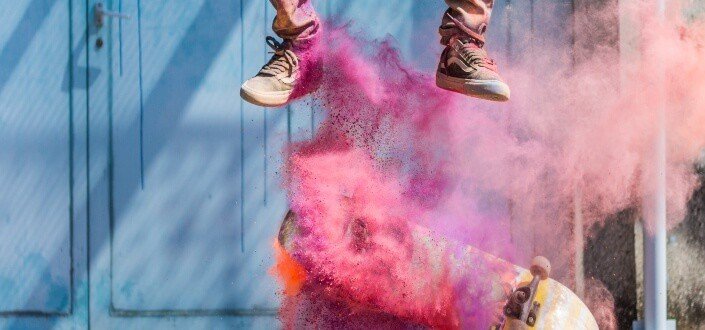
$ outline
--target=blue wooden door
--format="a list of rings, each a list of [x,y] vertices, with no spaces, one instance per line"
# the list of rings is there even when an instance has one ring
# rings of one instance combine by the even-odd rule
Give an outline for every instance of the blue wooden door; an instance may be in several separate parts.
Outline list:
[[[77,9],[73,2],[54,0],[20,0],[0,2],[3,21],[0,25],[0,188],[0,296],[0,328],[63,328],[84,327],[85,320],[86,218],[86,166],[85,142],[86,138],[86,67],[77,65],[82,53],[80,36],[81,23],[74,19]]]
[[[107,73],[95,81],[95,91],[90,96],[91,159],[97,168],[95,186],[91,193],[90,259],[91,263],[91,324],[104,328],[188,328],[237,327],[270,328],[278,326],[275,318],[278,302],[274,280],[266,272],[272,264],[272,243],[286,207],[278,176],[279,148],[287,137],[286,112],[278,111],[267,114],[260,108],[243,105],[237,91],[244,75],[252,75],[264,60],[265,52],[262,44],[265,22],[263,1],[208,0],[186,1],[123,0],[106,3],[106,8],[129,15],[131,19],[109,20],[103,28],[93,28],[91,43],[102,38],[105,46],[91,49],[90,62]]]
[[[265,0],[105,0],[104,8],[129,15],[129,19],[107,19],[102,27],[96,27],[93,14],[97,0],[21,0],[0,2],[4,19],[0,31],[0,186],[0,328],[93,328],[104,329],[141,328],[279,328],[275,315],[278,307],[277,285],[267,272],[272,263],[272,245],[278,225],[287,207],[281,184],[282,147],[291,140],[308,139],[325,113],[302,101],[283,108],[267,110],[241,102],[237,91],[242,81],[255,74],[269,56],[263,37],[271,35],[272,7]],[[320,14],[342,23],[353,19],[352,29],[374,39],[390,35],[405,60],[432,74],[440,51],[435,30],[445,8],[443,1],[322,0],[314,2]],[[520,1],[497,1],[488,45],[503,65],[520,65],[534,31],[533,18],[548,14],[533,8],[551,0]],[[550,30],[556,26],[536,24],[537,29]],[[555,41],[570,44],[565,36]]]
[[[71,95],[67,89],[62,88],[70,46],[67,33],[69,21],[67,7],[54,6],[50,1],[21,1],[20,5],[10,6],[9,2],[0,3],[2,12],[29,10],[25,15],[11,15],[12,23],[3,25],[0,31],[0,64],[0,156],[0,183],[3,188],[0,192],[0,243],[3,261],[0,271],[0,291],[5,299],[0,300],[0,309],[6,313],[32,312],[39,314],[63,314],[70,309],[70,222],[71,160],[70,141]],[[55,57],[54,61],[38,61],[37,57]],[[52,24],[58,28],[52,31]],[[62,42],[52,41],[53,37]]]

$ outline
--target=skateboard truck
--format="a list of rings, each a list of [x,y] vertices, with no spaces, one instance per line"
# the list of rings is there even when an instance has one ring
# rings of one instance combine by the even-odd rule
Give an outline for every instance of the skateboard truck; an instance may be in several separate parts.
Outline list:
[[[503,310],[505,316],[509,319],[514,319],[531,326],[535,325],[538,312],[540,305],[535,299],[539,281],[546,280],[549,276],[551,267],[549,261],[544,257],[538,256],[532,259],[530,270],[533,277],[529,284],[515,289],[510,296]]]

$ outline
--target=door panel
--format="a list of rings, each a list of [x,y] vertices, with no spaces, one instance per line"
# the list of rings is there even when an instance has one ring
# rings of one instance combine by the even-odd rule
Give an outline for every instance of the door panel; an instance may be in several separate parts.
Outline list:
[[[270,246],[285,208],[284,203],[263,205],[264,178],[263,135],[250,134],[256,127],[250,122],[263,115],[262,109],[244,109],[237,91],[241,81],[244,55],[242,51],[244,12],[253,15],[254,1],[250,4],[229,0],[179,2],[123,0],[105,4],[108,9],[118,10],[132,17],[128,20],[109,20],[102,29],[93,28],[91,39],[105,38],[105,48],[91,51],[92,64],[109,72],[104,80],[98,79],[91,102],[92,114],[96,119],[91,125],[94,163],[104,164],[106,170],[98,175],[99,184],[91,196],[91,273],[92,303],[91,324],[105,328],[148,328],[275,327],[277,302],[274,280],[265,273],[272,263]],[[257,62],[262,62],[264,53],[263,48],[257,53]],[[264,20],[261,14],[258,21],[264,32]],[[256,5],[263,13],[264,3]]]
[[[70,52],[69,33],[69,7],[63,2],[48,0],[25,0],[0,3],[4,23],[0,26],[0,145],[0,240],[0,312],[9,314],[31,312],[51,315],[67,314],[71,306],[71,180],[72,168],[70,142],[72,138],[71,124],[71,92],[64,84]]]
[[[227,313],[274,310],[277,304],[274,283],[264,274],[271,263],[269,249],[277,222],[262,204],[264,193],[262,109],[242,108],[237,89],[240,83],[242,55],[237,56],[244,35],[238,29],[240,4],[230,0],[184,2],[143,1],[140,8],[123,4],[123,10],[138,11],[138,23],[123,21],[122,35],[113,33],[113,41],[122,42],[122,55],[116,46],[111,52],[114,73],[117,57],[122,56],[123,76],[113,78],[115,82],[113,116],[111,200],[112,204],[112,302],[116,310],[180,312],[212,310]],[[264,27],[263,5],[252,1],[244,6],[243,23],[254,21]],[[261,63],[264,53],[261,49],[255,61]]]

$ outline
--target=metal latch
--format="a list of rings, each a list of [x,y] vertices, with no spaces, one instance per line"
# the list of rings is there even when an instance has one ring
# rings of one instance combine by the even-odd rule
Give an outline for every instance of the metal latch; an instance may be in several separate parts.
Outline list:
[[[94,22],[97,28],[101,28],[104,24],[106,16],[121,19],[130,19],[130,16],[122,13],[105,10],[103,3],[100,2],[95,4],[94,9]]]

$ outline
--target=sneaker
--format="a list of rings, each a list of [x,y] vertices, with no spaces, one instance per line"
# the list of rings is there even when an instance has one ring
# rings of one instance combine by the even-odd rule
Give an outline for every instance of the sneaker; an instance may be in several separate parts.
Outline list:
[[[493,60],[489,58],[481,42],[469,37],[465,38],[452,37],[446,48],[442,53],[436,76],[436,84],[440,88],[483,99],[495,101],[508,101],[510,96],[510,89],[497,72],[497,68]]]
[[[266,39],[267,44],[274,50],[273,55],[269,62],[263,66],[256,76],[249,79],[242,84],[240,91],[241,97],[246,101],[253,104],[266,107],[276,107],[284,105],[288,103],[295,85],[299,77],[299,58],[291,49],[289,42],[280,43],[272,37],[268,36]]]

